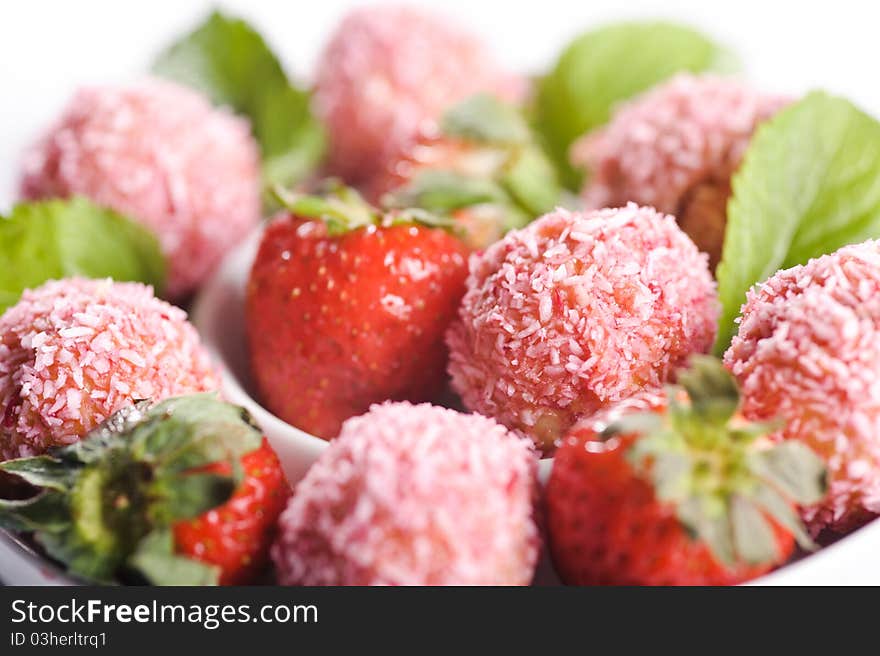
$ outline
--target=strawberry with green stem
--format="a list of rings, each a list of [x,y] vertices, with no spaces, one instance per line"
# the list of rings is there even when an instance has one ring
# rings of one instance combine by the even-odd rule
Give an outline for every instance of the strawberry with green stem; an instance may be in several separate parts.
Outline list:
[[[325,197],[299,195],[277,190],[278,199],[287,210],[268,226],[254,262],[246,292],[246,322],[252,373],[261,399],[274,414],[300,428],[328,440],[336,436],[344,419],[367,412],[371,404],[388,400],[429,401],[445,389],[447,349],[442,336],[460,304],[467,272],[467,247],[454,235],[450,222],[417,208],[382,212],[370,206],[353,190],[336,185]]]
[[[0,499],[0,527],[30,533],[48,555],[66,565],[70,573],[90,581],[109,582],[142,578],[157,584],[238,584],[252,581],[264,567],[276,520],[290,494],[279,461],[245,410],[206,394],[172,398],[152,407],[145,401],[119,411],[81,440],[41,456],[0,462],[0,471],[17,477],[37,490],[33,494],[17,499]]]
[[[669,387],[666,399],[648,411],[629,414],[603,428],[599,425],[575,427],[557,451],[546,494],[550,548],[560,577],[568,584],[693,585],[732,585],[758,576],[789,559],[796,540],[805,550],[813,547],[797,516],[796,506],[817,502],[825,494],[825,468],[820,458],[798,441],[773,445],[765,437],[775,426],[745,422],[739,415],[739,394],[734,382],[719,361],[703,356],[693,358],[690,370],[681,372],[676,387]]]
[[[517,109],[488,94],[477,94],[454,106],[445,113],[436,134],[423,134],[405,153],[377,175],[367,186],[368,197],[391,208],[420,207],[435,213],[451,216],[461,228],[466,242],[473,248],[479,250],[498,240],[507,230],[522,227],[535,218],[553,209],[560,199],[561,190],[552,166],[532,137],[527,123]]]

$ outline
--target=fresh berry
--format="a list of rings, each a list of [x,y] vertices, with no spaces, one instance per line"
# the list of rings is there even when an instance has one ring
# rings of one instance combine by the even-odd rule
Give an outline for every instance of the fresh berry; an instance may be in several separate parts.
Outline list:
[[[572,159],[590,173],[583,195],[588,207],[602,208],[633,201],[676,216],[682,228],[701,250],[709,254],[712,270],[719,260],[725,231],[727,201],[731,192],[730,177],[738,167],[755,129],[789,102],[786,98],[761,94],[739,79],[707,75],[682,74],[620,107],[608,126],[588,134],[573,146]]]
[[[71,278],[48,282],[36,289],[25,291],[18,303],[7,310],[0,320],[0,460],[42,454],[48,447],[73,443],[120,408],[140,399],[150,398],[159,401],[175,395],[217,390],[220,376],[183,311],[154,297],[152,289],[142,284]]]
[[[241,460],[244,477],[232,497],[225,503],[193,519],[185,520],[174,525],[174,542],[177,553],[220,568],[219,584],[224,585],[240,585],[256,580],[263,570],[268,558],[269,547],[274,539],[276,522],[289,497],[289,490],[281,465],[275,452],[264,437],[261,448],[244,455]],[[228,475],[232,472],[228,463],[212,465],[200,471]]]
[[[356,8],[342,20],[327,44],[317,66],[315,97],[317,112],[329,128],[329,173],[340,177],[350,184],[360,184],[401,155],[423,131],[433,132],[444,110],[475,93],[489,92],[511,102],[522,97],[524,85],[520,79],[503,71],[476,37],[444,17],[422,9],[402,6]]]
[[[488,418],[423,404],[389,403],[373,407],[366,415],[346,421],[339,437],[331,443],[298,486],[280,520],[279,539],[271,551],[281,585],[526,585],[531,581],[539,551],[539,537],[534,518],[534,502],[537,494],[536,457],[528,440],[516,436]]]
[[[425,212],[377,213],[349,189],[339,189],[327,198],[295,196],[283,198],[290,210],[273,221],[266,231],[253,266],[247,291],[246,318],[252,370],[259,395],[270,411],[295,426],[326,439],[335,438],[344,419],[365,412],[372,403],[388,400],[428,401],[444,388],[447,351],[442,337],[463,295],[467,248],[448,230],[433,226]]]
[[[562,581],[577,585],[731,585],[754,578],[785,562],[793,551],[795,539],[807,549],[812,545],[796,514],[796,504],[815,503],[824,493],[824,468],[820,458],[798,441],[774,445],[764,437],[774,426],[747,423],[739,416],[739,399],[735,383],[719,362],[705,356],[694,358],[691,369],[678,375],[681,387],[669,387],[667,396],[649,396],[628,400],[626,409],[575,427],[557,451],[546,493],[547,521],[551,554]]]
[[[277,459],[245,411],[206,394],[172,398],[150,408],[145,401],[119,411],[76,444],[51,450],[47,455],[0,462],[0,471],[16,476],[38,491],[25,499],[0,499],[0,527],[29,532],[48,555],[66,565],[72,574],[90,581],[108,582],[144,579],[160,585],[251,583],[265,566],[276,520],[288,497],[288,487]]]
[[[22,197],[32,199],[82,195],[142,223],[155,232],[169,261],[168,296],[178,299],[189,295],[213,270],[225,252],[258,224],[261,212],[260,155],[247,123],[223,110],[213,108],[208,99],[197,92],[169,82],[151,79],[126,86],[80,89],[57,122],[25,156],[21,186]]]
[[[786,421],[773,438],[800,440],[825,458],[830,472],[830,492],[821,503],[804,509],[804,517],[812,533],[818,534],[825,529],[840,533],[850,531],[880,514],[880,305],[880,241],[867,241],[809,261],[806,265],[780,271],[748,293],[737,334],[723,359],[740,384],[744,398],[743,411],[747,418],[760,421],[776,416]]]
[[[527,434],[547,451],[579,420],[648,388],[659,389],[690,354],[703,352],[711,346],[715,334],[718,308],[715,286],[707,267],[706,259],[669,216],[631,204],[624,208],[582,213],[558,210],[509,235],[471,260],[466,295],[449,334],[451,383],[468,409],[491,416],[507,426]]]
[[[368,194],[374,201],[401,208],[416,207],[452,217],[458,224],[468,244],[479,251],[496,241],[511,229],[523,226],[538,216],[554,208],[560,196],[560,189],[552,166],[532,139],[527,123],[516,109],[487,94],[478,94],[453,107],[445,113],[436,133],[424,134],[398,158],[366,183]]]

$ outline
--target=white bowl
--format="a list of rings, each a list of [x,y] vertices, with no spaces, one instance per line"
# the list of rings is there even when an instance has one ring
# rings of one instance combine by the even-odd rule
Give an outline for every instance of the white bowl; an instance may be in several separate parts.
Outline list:
[[[245,338],[244,313],[244,297],[246,284],[262,233],[258,231],[249,236],[240,246],[227,257],[213,277],[203,288],[193,307],[191,318],[211,354],[222,367],[223,395],[229,401],[245,407],[254,417],[277,453],[290,483],[298,482],[327,445],[326,441],[302,431],[280,419],[261,406],[250,394],[251,382]]]
[[[244,292],[250,269],[262,232],[258,231],[252,235],[224,261],[214,277],[204,288],[194,307],[192,318],[207,347],[223,367],[223,392],[228,399],[247,408],[254,416],[277,452],[291,484],[298,482],[327,445],[326,441],[301,431],[268,412],[250,395],[251,384],[244,335]],[[760,585],[880,585],[880,519],[814,554],[797,561],[751,583]],[[536,584],[551,584],[559,582],[545,556],[538,569]],[[543,459],[540,464],[540,479],[545,482],[552,466],[552,459]]]

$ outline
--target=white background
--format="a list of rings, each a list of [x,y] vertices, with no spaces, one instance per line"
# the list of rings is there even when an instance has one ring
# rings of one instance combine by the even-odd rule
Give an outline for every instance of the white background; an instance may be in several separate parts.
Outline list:
[[[765,89],[796,92],[819,86],[848,96],[870,111],[880,115],[880,76],[878,72],[879,13],[872,0],[794,1],[731,0],[727,2],[688,0],[629,0],[625,2],[602,0],[539,0],[527,3],[510,0],[435,0],[418,3],[437,7],[481,33],[502,61],[519,70],[538,71],[552,62],[561,47],[578,32],[618,18],[669,18],[683,20],[709,33],[738,52],[748,74]],[[216,3],[198,0],[143,0],[136,2],[113,0],[3,0],[0,4],[0,211],[14,200],[18,161],[23,147],[52,119],[76,85],[95,81],[124,80],[145,71],[156,52],[177,35],[192,28]],[[220,7],[253,20],[294,76],[306,78],[328,31],[346,8],[358,3],[347,0],[253,0],[220,2]]]

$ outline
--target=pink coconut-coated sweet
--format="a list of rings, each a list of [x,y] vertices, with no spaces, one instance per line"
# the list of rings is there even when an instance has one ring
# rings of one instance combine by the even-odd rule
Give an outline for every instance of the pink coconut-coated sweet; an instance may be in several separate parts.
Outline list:
[[[224,110],[214,109],[206,98],[196,92],[169,82],[147,79],[129,86],[85,88],[76,93],[55,125],[25,154],[20,192],[24,198],[66,197],[78,193],[143,223],[157,234],[170,265],[167,293],[172,298],[182,297],[195,289],[213,269],[223,254],[257,224],[261,213],[259,153],[247,123]]]
[[[717,325],[718,304],[715,287],[705,258],[669,216],[631,203],[624,208],[578,213],[558,209],[489,247],[483,255],[472,255],[467,290],[457,320],[446,335],[451,354],[449,369],[453,387],[468,408],[493,417],[509,427],[527,433],[547,450],[577,421],[642,390],[660,387],[691,354],[706,351],[712,344]]]
[[[742,387],[744,416],[757,420],[782,418],[786,426],[775,437],[801,440],[826,459],[830,475],[830,491],[824,502],[805,510],[805,519],[814,534],[826,528],[836,531],[849,531],[880,512],[880,326],[880,242],[868,241],[779,272],[750,292],[743,308],[739,331],[723,359]]]
[[[176,395],[219,389],[219,377],[183,311],[154,297],[151,287],[140,284],[74,278],[49,282],[34,290],[25,291],[20,301],[0,316],[0,458],[7,459],[42,454],[48,447],[72,443],[115,411],[137,399],[159,400]]]
[[[757,125],[770,117],[789,101],[785,98],[760,94],[738,78],[707,75],[699,76],[682,74],[619,107],[607,126],[584,136],[573,145],[572,160],[590,171],[590,178],[582,194],[588,206],[598,208],[622,204],[630,201],[654,207],[662,212],[676,214],[686,193],[696,185],[708,181],[726,181],[737,167]]]
[[[320,57],[316,79],[316,108],[328,126],[330,139],[329,171],[355,185],[383,172],[388,162],[404,151],[419,134],[435,132],[441,113],[454,104],[478,92],[491,92],[513,102],[523,95],[524,81],[503,71],[475,36],[445,18],[423,9],[405,6],[383,5],[355,9],[342,20]]]
[[[346,421],[339,437],[333,441],[297,487],[279,522],[279,538],[271,551],[280,583],[295,585],[525,585],[531,581],[539,550],[539,537],[533,514],[537,487],[535,454],[529,442],[511,433],[490,419],[425,404],[416,406],[405,402],[374,405],[367,414]]]

